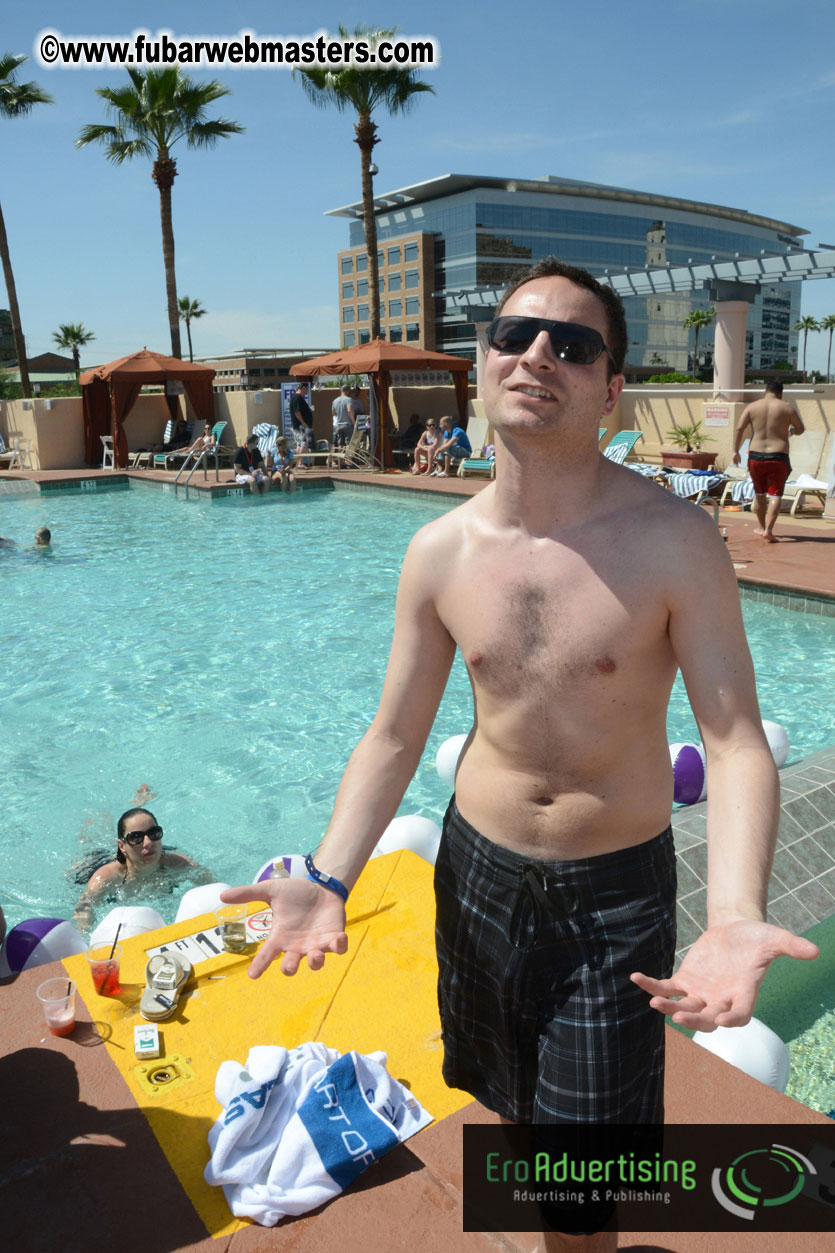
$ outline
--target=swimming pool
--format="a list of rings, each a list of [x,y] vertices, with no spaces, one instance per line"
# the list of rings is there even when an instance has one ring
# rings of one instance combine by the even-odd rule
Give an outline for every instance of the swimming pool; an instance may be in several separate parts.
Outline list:
[[[127,807],[140,781],[157,793],[150,806],[166,831],[166,842],[210,867],[216,879],[234,883],[250,876],[273,854],[307,850],[321,838],[346,758],[375,712],[390,638],[396,582],[407,541],[419,526],[455,504],[449,500],[367,491],[310,491],[268,502],[186,502],[149,485],[119,492],[0,497],[0,532],[28,545],[37,525],[50,525],[56,550],[50,559],[23,553],[0,561],[0,635],[2,642],[3,816],[0,832],[0,899],[10,924],[36,915],[69,916],[80,889],[66,880],[66,868],[93,848],[114,848],[115,817]],[[762,715],[787,726],[794,760],[830,743],[835,654],[831,621],[745,601],[744,614],[760,676]],[[466,669],[458,657],[420,768],[399,811],[440,819],[448,798],[434,768],[435,752],[445,738],[469,729],[471,701]],[[698,733],[680,680],[676,681],[668,724],[669,740],[692,740]],[[179,880],[174,896],[153,901],[168,922],[187,884]]]

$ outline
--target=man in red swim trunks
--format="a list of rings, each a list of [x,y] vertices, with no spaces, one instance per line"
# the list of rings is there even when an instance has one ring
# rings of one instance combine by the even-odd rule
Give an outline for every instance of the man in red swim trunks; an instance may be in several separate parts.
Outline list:
[[[733,461],[736,466],[740,463],[740,448],[747,426],[751,427],[748,467],[755,491],[755,510],[759,525],[756,532],[768,542],[777,542],[773,532],[773,526],[779,514],[783,490],[791,469],[788,452],[790,435],[803,433],[805,428],[795,406],[782,400],[783,383],[775,380],[767,384],[763,398],[750,404],[744,409],[735,435]]]

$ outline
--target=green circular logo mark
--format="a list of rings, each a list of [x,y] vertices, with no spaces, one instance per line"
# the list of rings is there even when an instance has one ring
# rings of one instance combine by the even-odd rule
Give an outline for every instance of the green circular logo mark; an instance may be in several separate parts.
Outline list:
[[[714,1196],[725,1209],[739,1217],[753,1221],[755,1213],[763,1208],[781,1206],[790,1202],[802,1191],[806,1176],[817,1173],[811,1162],[796,1150],[782,1145],[772,1144],[770,1148],[752,1150],[739,1155],[726,1169],[716,1168],[712,1175],[712,1188]]]

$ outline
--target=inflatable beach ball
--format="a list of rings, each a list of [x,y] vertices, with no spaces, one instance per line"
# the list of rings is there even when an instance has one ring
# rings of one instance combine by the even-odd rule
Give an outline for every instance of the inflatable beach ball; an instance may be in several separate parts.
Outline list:
[[[193,887],[183,895],[175,917],[175,922],[179,922],[196,917],[202,914],[211,913],[221,905],[220,895],[221,891],[226,890],[230,885],[220,882]]]
[[[115,940],[118,932],[119,941],[152,931],[165,926],[165,921],[155,909],[145,906],[119,906],[110,911],[90,935],[90,948],[110,943]]]
[[[782,725],[771,721],[763,720],[762,724],[775,764],[778,769],[784,765],[789,755],[790,745],[787,733]]]
[[[785,1091],[790,1075],[790,1057],[787,1047],[777,1034],[758,1019],[753,1018],[743,1027],[718,1027],[710,1033],[697,1032],[692,1036],[693,1040],[708,1051],[720,1057],[761,1082],[781,1092]]]
[[[404,849],[412,850],[431,864],[435,863],[441,836],[441,828],[432,820],[416,815],[408,815],[395,818],[385,830],[372,854],[373,857]]]
[[[305,878],[307,874],[304,855],[299,853],[291,855],[280,855],[271,859],[262,866],[253,879],[253,883],[258,883],[268,880],[273,877],[290,877]]]
[[[66,920],[50,918],[37,918],[21,922],[9,930],[0,957],[0,979],[77,953],[86,952],[87,945],[80,933]]]
[[[455,772],[462,749],[468,738],[466,734],[452,736],[442,743],[437,752],[435,761],[437,772],[443,783],[450,788],[454,787]]]
[[[700,745],[684,743],[676,743],[669,746],[670,756],[673,769],[674,787],[674,799],[676,803],[691,805],[705,798],[706,792],[706,773],[704,752]]]

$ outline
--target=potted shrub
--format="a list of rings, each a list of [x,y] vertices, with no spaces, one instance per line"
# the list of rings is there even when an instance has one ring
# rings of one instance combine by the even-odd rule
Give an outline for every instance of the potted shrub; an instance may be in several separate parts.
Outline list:
[[[702,452],[702,446],[711,441],[704,431],[700,420],[692,423],[680,425],[676,424],[667,434],[667,438],[674,447],[670,449],[661,449],[662,464],[675,468],[690,469],[710,469],[716,460],[716,452]]]

